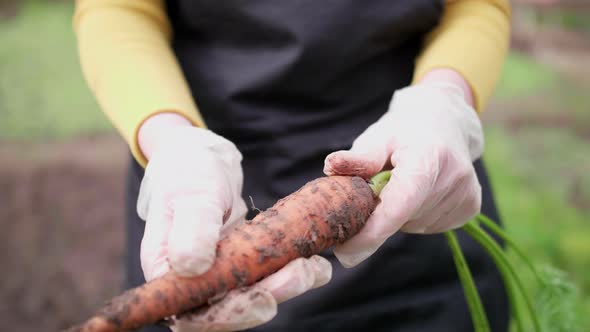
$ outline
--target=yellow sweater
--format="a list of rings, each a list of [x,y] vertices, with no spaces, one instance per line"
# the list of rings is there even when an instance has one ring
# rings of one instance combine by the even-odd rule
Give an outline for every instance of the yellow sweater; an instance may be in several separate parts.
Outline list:
[[[170,46],[172,30],[162,0],[77,0],[73,24],[77,36],[81,66],[87,81],[102,109],[130,146],[132,153],[141,164],[145,165],[146,161],[137,144],[137,133],[143,121],[155,113],[166,112],[176,112],[186,116],[194,125],[205,126]],[[507,0],[448,0],[440,25],[429,35],[423,50],[417,60],[414,78],[415,82],[434,68],[450,68],[460,73],[471,86],[477,111],[482,110],[494,90],[508,46],[510,22],[510,8]]]

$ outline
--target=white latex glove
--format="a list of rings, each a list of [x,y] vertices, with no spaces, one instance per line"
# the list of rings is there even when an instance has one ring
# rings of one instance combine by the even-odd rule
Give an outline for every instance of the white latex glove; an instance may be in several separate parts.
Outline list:
[[[241,196],[243,176],[240,164],[242,157],[234,144],[208,130],[189,126],[171,126],[158,130],[159,140],[150,151],[150,157],[141,186],[137,204],[138,215],[147,222],[141,246],[141,262],[145,277],[149,281],[166,273],[171,268],[180,274],[190,276],[202,274],[210,268],[216,256],[216,249],[222,227],[244,218],[247,208]],[[226,331],[241,330],[265,323],[276,315],[277,304],[328,282],[331,277],[331,263],[318,256],[295,260],[279,271],[250,288],[230,292],[226,298],[197,314],[186,315],[179,319],[174,319],[172,329],[177,332]]]
[[[356,139],[350,151],[336,151],[326,158],[324,172],[328,175],[358,175],[368,178],[385,168],[393,168],[390,181],[380,194],[381,201],[360,233],[333,250],[340,262],[346,267],[354,266],[369,257],[391,236],[399,230],[410,233],[436,233],[460,227],[481,210],[481,188],[472,164],[483,153],[483,134],[481,124],[476,111],[466,103],[461,88],[444,83],[422,83],[396,91],[387,113]]]
[[[192,314],[187,318],[182,318],[171,327],[174,332],[221,332],[238,331],[254,327],[269,321],[277,314],[277,304],[302,294],[311,289],[325,285],[331,279],[332,267],[329,261],[319,256],[313,256],[308,259],[302,258],[296,259],[274,274],[264,279],[250,288],[232,290],[220,302],[197,313]]]
[[[244,217],[247,211],[245,203],[241,197],[243,178],[241,163],[242,156],[233,143],[222,137],[208,130],[190,126],[168,127],[166,132],[160,132],[160,139],[152,151],[140,189],[137,205],[138,216],[147,222],[141,248],[141,263],[147,281],[151,280],[167,272],[171,266],[180,275],[198,275],[208,270],[216,257],[216,245],[220,236],[220,230],[224,222],[231,223]]]

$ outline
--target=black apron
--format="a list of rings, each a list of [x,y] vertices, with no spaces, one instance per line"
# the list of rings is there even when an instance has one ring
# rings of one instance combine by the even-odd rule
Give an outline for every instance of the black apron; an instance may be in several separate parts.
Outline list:
[[[240,0],[175,0],[166,2],[174,31],[173,47],[201,112],[209,128],[235,143],[244,156],[244,198],[252,197],[257,208],[266,208],[312,179],[322,176],[323,160],[329,152],[350,148],[353,140],[386,111],[394,91],[410,84],[416,59],[425,35],[435,27],[442,13],[443,5],[441,0],[383,1],[337,0],[292,0]],[[421,236],[400,234],[391,237],[371,258],[352,269],[343,269],[330,251],[322,254],[334,264],[333,279],[329,284],[280,305],[277,318],[251,331],[473,331],[472,324],[449,250],[443,235]],[[493,331],[507,331],[508,307],[503,286],[493,263],[475,243],[460,232],[460,239],[482,295]],[[139,259],[139,245],[143,231],[143,222],[135,214],[135,203],[142,174],[142,168],[133,162],[129,185],[128,262],[128,287],[143,283]],[[476,166],[484,194],[483,211],[494,219],[498,218],[482,165],[477,161]]]

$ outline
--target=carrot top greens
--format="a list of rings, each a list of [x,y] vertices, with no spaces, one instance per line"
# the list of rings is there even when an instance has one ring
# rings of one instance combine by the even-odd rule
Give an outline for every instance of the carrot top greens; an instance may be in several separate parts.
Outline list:
[[[552,267],[537,268],[527,256],[505,232],[502,228],[485,215],[479,214],[471,221],[464,225],[461,229],[476,241],[490,254],[502,276],[506,287],[511,309],[511,313],[517,331],[522,332],[530,330],[536,332],[563,332],[575,330],[575,319],[572,306],[577,289],[574,284],[567,279],[564,273]],[[476,332],[490,332],[490,326],[478,292],[468,265],[463,254],[455,231],[446,231],[445,235],[449,244],[460,280],[462,284],[469,309]],[[536,306],[524,286],[522,279],[517,273],[505,250],[500,245],[482,226],[499,238],[527,265],[538,283],[540,289]],[[391,171],[383,171],[374,176],[371,180],[371,188],[378,195],[390,179]],[[527,316],[532,326],[529,330],[525,328]]]

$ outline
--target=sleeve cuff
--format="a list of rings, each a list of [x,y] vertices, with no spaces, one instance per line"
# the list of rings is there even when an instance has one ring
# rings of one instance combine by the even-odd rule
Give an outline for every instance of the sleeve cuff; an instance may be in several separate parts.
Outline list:
[[[189,120],[192,125],[197,127],[206,128],[206,126],[203,120],[199,114],[195,112],[180,111],[176,109],[161,109],[154,112],[144,114],[135,122],[136,124],[132,130],[122,132],[128,132],[132,133],[132,137],[129,137],[126,139],[129,143],[129,147],[132,154],[134,158],[144,169],[147,165],[148,161],[141,150],[138,140],[138,134],[141,127],[146,120],[152,116],[159,114],[166,113],[173,113],[178,114]]]

